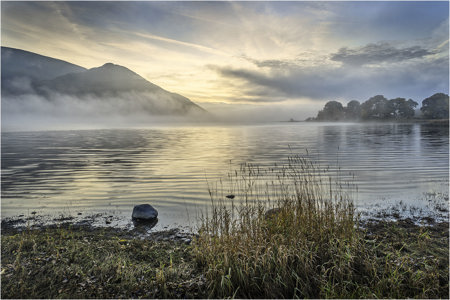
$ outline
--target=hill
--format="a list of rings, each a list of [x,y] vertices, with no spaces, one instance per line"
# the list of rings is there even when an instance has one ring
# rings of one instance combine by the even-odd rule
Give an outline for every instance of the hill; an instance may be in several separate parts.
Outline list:
[[[42,80],[51,79],[65,74],[85,71],[86,69],[80,66],[61,60],[18,49],[5,47],[1,47],[1,71],[2,95],[15,94],[20,94],[29,91],[31,84],[37,80]]]
[[[28,114],[41,113],[41,107],[46,107],[46,113],[51,112],[55,115],[61,112],[69,112],[73,115],[84,115],[88,120],[92,116],[99,116],[117,115],[126,116],[135,114],[153,116],[207,116],[208,112],[184,96],[170,92],[152,83],[125,67],[116,64],[108,63],[96,68],[87,69],[65,61],[17,49],[2,47],[2,99],[4,110],[1,115],[6,116],[11,111],[17,114],[24,112]]]
[[[187,98],[175,93],[171,93],[148,81],[132,71],[122,66],[109,63],[107,63],[100,67],[90,69],[83,72],[71,73],[57,77],[51,80],[41,81],[36,87],[37,92],[50,98],[53,93],[68,95],[87,101],[90,99],[102,99],[106,101],[123,100],[127,101],[130,107],[124,109],[128,111],[136,108],[140,111],[145,111],[150,114],[165,115],[183,115],[191,113],[207,113],[204,109],[194,103]]]

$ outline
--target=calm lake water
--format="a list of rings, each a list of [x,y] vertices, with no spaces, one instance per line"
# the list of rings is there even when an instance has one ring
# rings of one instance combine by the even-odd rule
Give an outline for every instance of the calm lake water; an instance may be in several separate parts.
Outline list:
[[[355,199],[359,210],[368,211],[389,207],[400,202],[426,210],[430,195],[444,197],[448,202],[449,168],[449,128],[422,124],[278,123],[269,125],[237,126],[159,127],[145,129],[20,132],[2,133],[1,147],[2,151],[1,218],[22,215],[28,216],[35,211],[38,215],[83,217],[98,213],[109,215],[113,225],[129,224],[132,209],[135,204],[150,202],[160,213],[157,229],[174,226],[195,225],[195,220],[210,202],[207,184],[225,177],[230,170],[238,169],[241,163],[249,162],[262,166],[285,163],[289,155],[309,153],[309,157],[324,166],[330,165],[333,173],[338,165],[342,174],[352,174],[358,189]]]

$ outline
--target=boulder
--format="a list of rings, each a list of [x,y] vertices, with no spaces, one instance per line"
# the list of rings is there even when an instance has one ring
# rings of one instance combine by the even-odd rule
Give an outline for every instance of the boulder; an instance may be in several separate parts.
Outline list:
[[[157,210],[150,205],[148,204],[143,204],[139,205],[135,205],[133,210],[132,217],[133,220],[146,221],[153,221],[157,219],[158,214]]]

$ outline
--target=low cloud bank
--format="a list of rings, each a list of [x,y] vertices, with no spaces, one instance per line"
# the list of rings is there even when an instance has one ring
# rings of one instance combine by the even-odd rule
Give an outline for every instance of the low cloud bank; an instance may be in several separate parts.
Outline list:
[[[149,113],[149,109],[155,111],[174,110],[183,111],[184,107],[176,107],[177,103],[169,101],[147,101],[146,96],[138,93],[131,92],[115,97],[102,98],[93,96],[87,96],[82,98],[60,94],[53,93],[51,97],[46,97],[34,94],[12,95],[2,98],[1,118],[2,131],[44,130],[61,129],[78,129],[111,128],[138,127],[155,124],[190,122],[196,121],[201,122],[207,121],[210,116],[185,110],[182,115],[154,114]]]

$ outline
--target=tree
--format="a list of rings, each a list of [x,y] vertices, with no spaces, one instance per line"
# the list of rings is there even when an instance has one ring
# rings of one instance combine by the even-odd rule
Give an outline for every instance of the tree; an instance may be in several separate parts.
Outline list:
[[[361,117],[364,119],[379,119],[379,120],[392,118],[393,114],[393,108],[391,103],[382,95],[378,95],[369,99],[362,104],[361,105]]]
[[[345,109],[345,118],[349,120],[356,120],[360,119],[361,115],[361,106],[360,102],[356,100],[353,100],[348,103],[346,108]]]
[[[419,104],[411,99],[407,100],[404,98],[396,98],[394,99],[389,100],[392,111],[393,117],[397,119],[406,119],[414,117],[415,112],[414,108]]]
[[[425,118],[434,119],[449,119],[449,96],[445,94],[441,93],[436,93],[430,97],[423,100],[421,110]]]
[[[325,105],[323,110],[319,111],[317,118],[317,120],[326,120],[333,121],[342,120],[344,117],[344,108],[340,102],[334,101],[330,101],[325,104]]]
[[[418,105],[418,103],[411,99],[409,99],[405,102],[407,103],[403,106],[402,107],[400,111],[400,116],[404,118],[410,118],[414,117],[415,113],[415,109]]]

